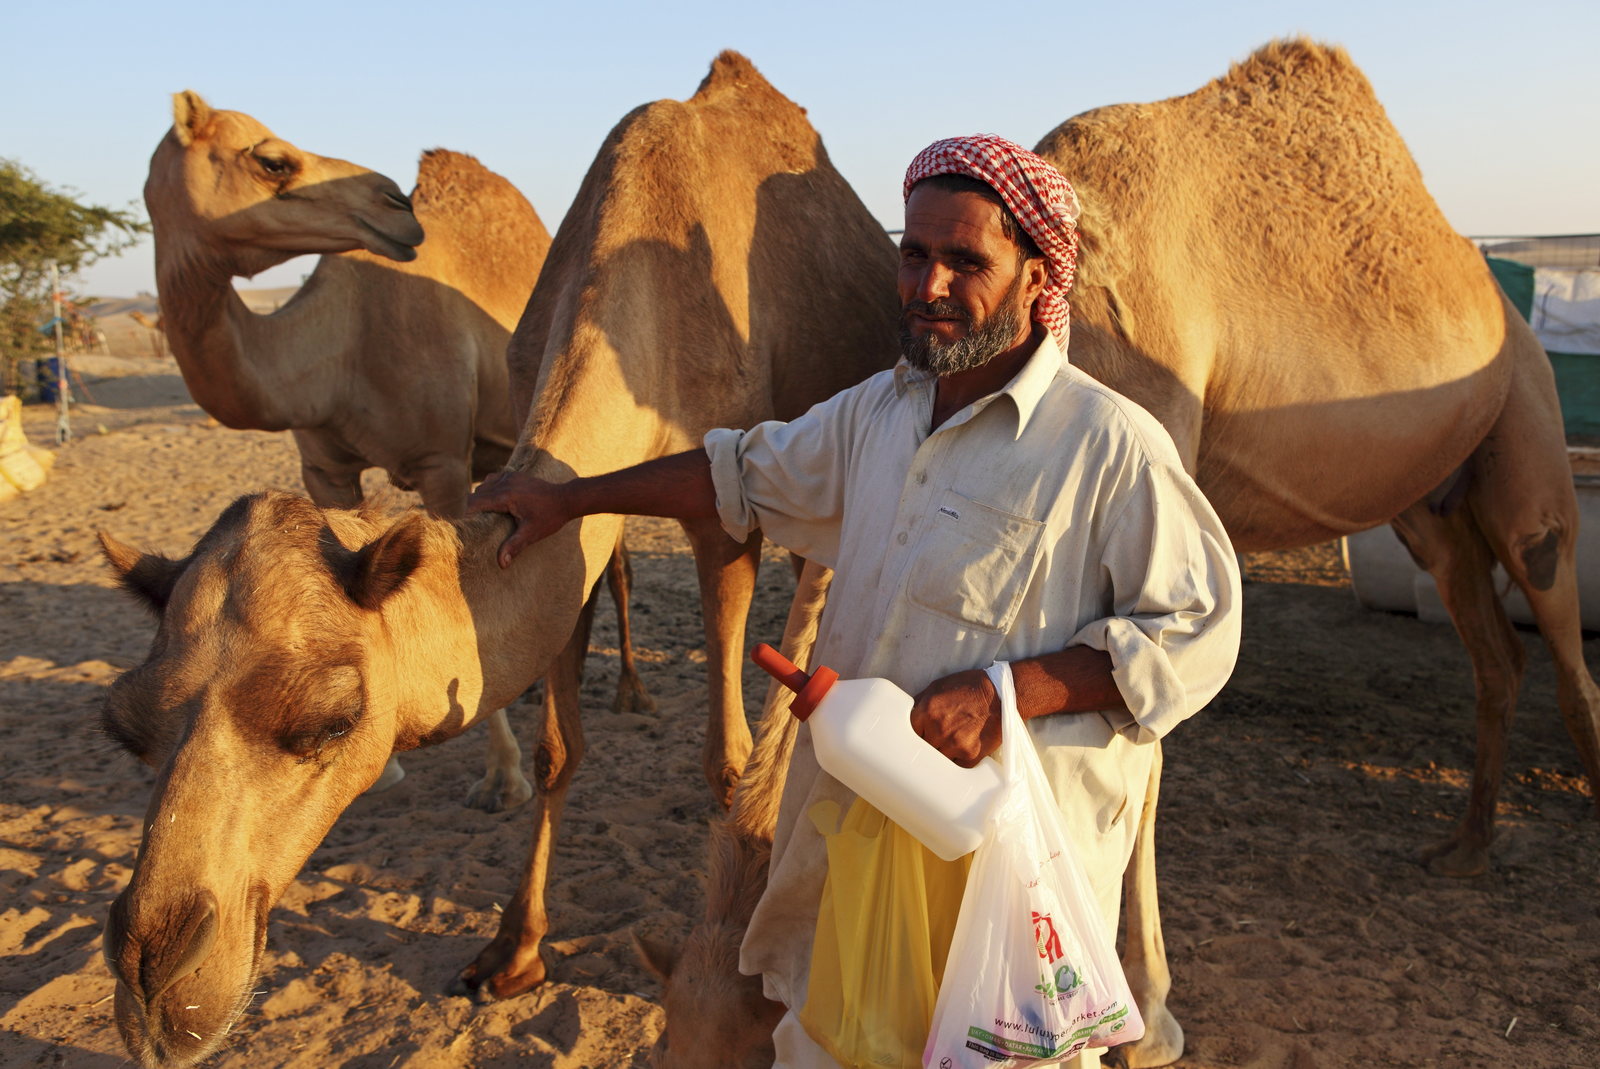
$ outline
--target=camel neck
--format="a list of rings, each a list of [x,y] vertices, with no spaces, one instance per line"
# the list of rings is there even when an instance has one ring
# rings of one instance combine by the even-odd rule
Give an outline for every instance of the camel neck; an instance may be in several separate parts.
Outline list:
[[[385,631],[394,645],[401,713],[396,742],[402,748],[441,742],[463,731],[494,710],[508,705],[548,671],[569,640],[587,595],[601,576],[620,532],[621,516],[588,517],[523,552],[509,569],[497,564],[497,549],[511,529],[508,517],[484,513],[457,521],[431,520],[424,566],[383,609]]]
[[[348,345],[352,309],[329,285],[315,285],[316,276],[280,310],[266,317],[252,313],[234,289],[228,265],[188,249],[166,247],[157,231],[157,273],[164,330],[191,395],[206,412],[234,429],[276,430],[317,427],[330,418],[329,406]]]

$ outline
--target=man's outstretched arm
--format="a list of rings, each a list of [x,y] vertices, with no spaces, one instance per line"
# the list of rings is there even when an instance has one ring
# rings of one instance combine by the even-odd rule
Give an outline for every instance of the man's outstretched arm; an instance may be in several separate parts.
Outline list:
[[[522,549],[555,533],[572,520],[592,514],[646,515],[680,519],[717,517],[716,496],[709,459],[704,449],[693,449],[603,475],[555,483],[514,472],[502,472],[485,479],[468,500],[468,512],[500,512],[512,515],[517,525],[499,549],[499,566],[507,567]]]

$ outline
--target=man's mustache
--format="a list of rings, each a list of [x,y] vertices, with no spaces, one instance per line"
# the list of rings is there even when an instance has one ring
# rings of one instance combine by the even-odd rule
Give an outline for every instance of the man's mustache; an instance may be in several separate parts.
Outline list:
[[[938,300],[932,302],[910,301],[903,304],[901,320],[903,324],[908,323],[913,314],[933,318],[957,319],[970,326],[974,322],[970,312],[952,300]]]

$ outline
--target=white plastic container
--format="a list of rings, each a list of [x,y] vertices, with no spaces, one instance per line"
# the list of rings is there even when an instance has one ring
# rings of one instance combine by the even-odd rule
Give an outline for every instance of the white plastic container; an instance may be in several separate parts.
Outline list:
[[[797,694],[791,710],[799,720],[809,723],[818,764],[944,860],[951,861],[975,850],[982,843],[990,815],[1003,788],[1001,765],[990,756],[971,768],[961,768],[916,734],[909,723],[914,699],[889,681],[880,678],[843,680],[824,665],[808,676],[771,647],[760,643],[752,652],[753,661]]]

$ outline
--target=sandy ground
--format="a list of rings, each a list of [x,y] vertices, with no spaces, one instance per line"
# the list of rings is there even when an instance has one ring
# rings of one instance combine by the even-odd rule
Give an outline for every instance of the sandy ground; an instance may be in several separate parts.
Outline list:
[[[1492,872],[1465,882],[1429,877],[1414,861],[1418,848],[1446,833],[1461,808],[1473,751],[1471,679],[1466,657],[1449,629],[1358,609],[1329,546],[1292,554],[1250,556],[1244,653],[1233,681],[1213,705],[1170,738],[1159,828],[1166,938],[1175,975],[1172,1003],[1189,1036],[1184,1066],[1304,1069],[1350,1065],[1588,1067],[1600,1064],[1600,830],[1556,711],[1550,659],[1533,633]],[[571,795],[550,889],[552,982],[535,994],[484,1008],[442,990],[492,933],[528,837],[527,810],[489,816],[459,805],[481,770],[481,733],[404,757],[410,776],[390,793],[356,801],[272,914],[263,994],[214,1065],[336,1067],[524,1066],[564,1068],[641,1065],[660,1025],[659,986],[633,961],[627,933],[681,938],[702,909],[701,858],[713,805],[699,770],[706,688],[697,595],[686,543],[671,525],[645,522],[629,528],[636,563],[635,634],[644,680],[661,705],[654,715],[611,715],[616,637],[609,602],[603,599],[584,696],[588,753]],[[128,879],[152,773],[110,750],[93,729],[103,687],[142,657],[152,624],[113,589],[92,543],[98,526],[145,547],[183,553],[234,495],[266,486],[299,489],[298,462],[288,436],[212,428],[166,373],[107,380],[101,406],[73,417],[84,437],[62,454],[51,483],[0,510],[0,1064],[89,1067],[127,1064],[109,1014],[112,984],[98,952],[107,905]],[[781,555],[770,552],[750,630],[751,641],[779,635],[793,581]],[[520,705],[512,718],[528,750],[536,709]],[[30,409],[29,432],[45,441],[52,415]],[[745,689],[752,716],[763,688],[752,667]],[[1585,647],[1600,672],[1600,640]]]

